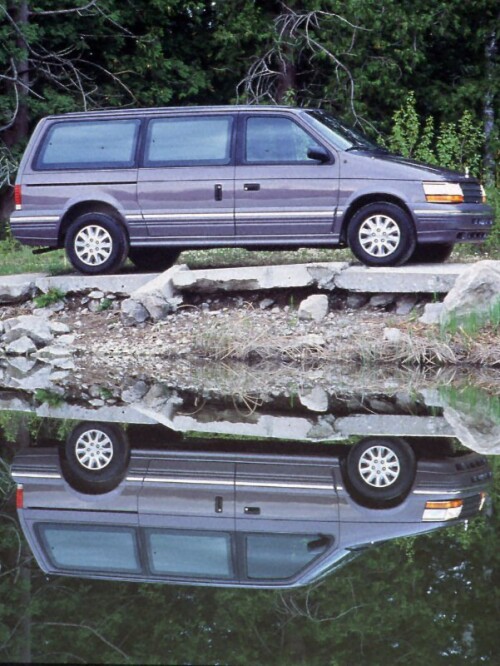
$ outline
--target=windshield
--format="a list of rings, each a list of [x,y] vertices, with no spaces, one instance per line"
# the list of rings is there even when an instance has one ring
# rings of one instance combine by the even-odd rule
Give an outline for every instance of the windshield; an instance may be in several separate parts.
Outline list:
[[[341,150],[347,150],[357,148],[371,151],[375,150],[379,151],[384,150],[373,141],[357,130],[353,128],[324,111],[320,110],[307,111],[303,114],[308,122],[325,138]]]

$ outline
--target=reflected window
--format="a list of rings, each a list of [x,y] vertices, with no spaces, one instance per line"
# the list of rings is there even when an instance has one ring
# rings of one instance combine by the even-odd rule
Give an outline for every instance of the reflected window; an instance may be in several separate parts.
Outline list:
[[[294,122],[286,117],[264,117],[248,118],[246,128],[246,151],[245,158],[247,163],[283,163],[306,162],[315,163],[307,155],[308,149],[314,147],[321,147],[312,137]]]
[[[82,525],[57,525],[43,524],[38,527],[41,534],[46,553],[54,566],[60,569],[87,572],[93,571],[98,572],[135,573],[140,571],[135,532],[132,528]]]
[[[332,542],[331,538],[314,535],[270,534],[263,535],[247,535],[246,543],[247,577],[254,579],[285,579],[294,576],[315,559],[325,552]]]
[[[149,123],[146,141],[146,149],[144,162],[145,166],[164,166],[225,165],[230,163],[230,151],[232,120],[232,116],[188,117],[172,117],[153,120]]]
[[[184,531],[147,530],[147,539],[149,562],[152,573],[205,578],[230,578],[233,572],[231,557],[231,538],[229,533],[188,532]]]

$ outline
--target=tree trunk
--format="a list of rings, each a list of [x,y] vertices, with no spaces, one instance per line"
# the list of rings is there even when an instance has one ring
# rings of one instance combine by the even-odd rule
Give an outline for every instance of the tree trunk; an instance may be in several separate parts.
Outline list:
[[[483,110],[484,122],[485,146],[485,155],[484,162],[486,183],[489,185],[495,185],[495,159],[493,142],[495,123],[495,105],[494,105],[496,90],[495,91],[496,73],[496,59],[498,48],[498,42],[496,30],[494,28],[489,37],[485,46],[486,82],[487,86],[484,98],[484,106]]]
[[[18,82],[14,84],[18,98],[18,109],[13,123],[3,134],[2,138],[8,149],[27,139],[29,132],[28,90],[29,84],[29,56],[27,43],[24,37],[25,31],[29,21],[29,9],[28,0],[22,0],[8,11],[21,32],[16,35],[16,46],[20,51],[21,55],[14,62],[18,78]],[[13,208],[12,187],[6,187],[0,194],[0,223],[8,218]]]

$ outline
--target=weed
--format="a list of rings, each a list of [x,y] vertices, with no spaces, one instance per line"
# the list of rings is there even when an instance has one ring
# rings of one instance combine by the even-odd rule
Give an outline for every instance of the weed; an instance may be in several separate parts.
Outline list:
[[[66,293],[56,288],[50,288],[47,292],[37,296],[33,299],[35,304],[38,308],[43,308],[63,300]]]
[[[468,337],[476,337],[481,330],[487,327],[491,328],[493,333],[496,334],[500,331],[500,297],[484,312],[474,311],[462,316],[457,316],[453,312],[441,326],[441,336],[449,335],[453,336],[459,333]]]
[[[102,312],[107,310],[112,307],[113,302],[114,301],[108,298],[103,298],[100,302],[97,310],[98,312]]]
[[[48,389],[37,389],[35,392],[35,399],[39,402],[48,404],[51,407],[55,407],[59,406],[64,402],[64,398],[60,394],[55,392]]]

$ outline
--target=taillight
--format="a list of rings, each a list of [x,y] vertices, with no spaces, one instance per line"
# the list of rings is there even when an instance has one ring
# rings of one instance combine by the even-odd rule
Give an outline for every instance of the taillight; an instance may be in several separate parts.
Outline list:
[[[18,509],[22,509],[24,504],[24,492],[23,485],[19,484],[16,489],[16,508]]]
[[[15,185],[14,188],[14,195],[15,209],[17,210],[21,210],[22,204],[22,196],[21,185]]]

